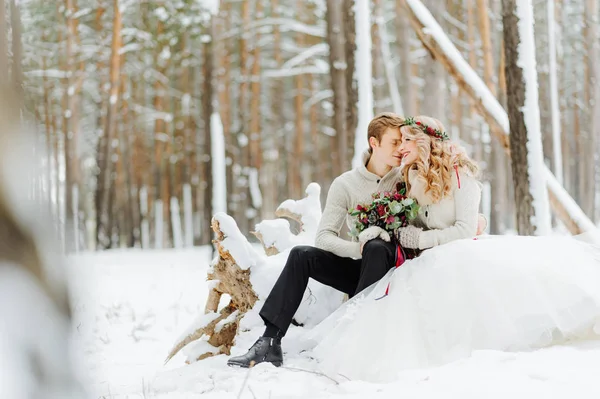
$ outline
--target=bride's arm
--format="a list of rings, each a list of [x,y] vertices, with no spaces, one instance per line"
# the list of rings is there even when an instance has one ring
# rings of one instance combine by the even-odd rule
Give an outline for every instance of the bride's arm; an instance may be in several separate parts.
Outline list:
[[[425,249],[450,242],[455,240],[474,237],[477,233],[478,217],[478,211],[481,198],[481,187],[479,183],[476,179],[461,174],[460,188],[456,188],[453,193],[455,202],[455,212],[456,220],[454,224],[448,228],[427,230],[421,231],[419,235],[418,245],[419,249]]]
[[[356,259],[361,258],[360,245],[358,242],[354,242],[342,239],[339,235],[347,216],[349,205],[348,192],[341,180],[335,179],[332,183],[328,193],[324,210],[316,233],[315,244],[316,247],[330,252],[341,257],[351,257]]]

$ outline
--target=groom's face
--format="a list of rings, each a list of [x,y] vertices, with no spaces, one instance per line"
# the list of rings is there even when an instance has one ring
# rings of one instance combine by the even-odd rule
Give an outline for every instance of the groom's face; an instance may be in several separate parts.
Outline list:
[[[388,127],[383,133],[379,142],[373,137],[372,140],[373,156],[380,161],[391,167],[395,167],[400,166],[402,159],[400,148],[401,142],[402,143],[400,129]]]

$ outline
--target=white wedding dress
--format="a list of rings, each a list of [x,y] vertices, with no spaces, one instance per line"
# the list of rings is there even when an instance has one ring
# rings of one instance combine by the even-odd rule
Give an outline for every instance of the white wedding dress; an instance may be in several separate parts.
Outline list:
[[[347,302],[304,337],[315,345],[313,354],[319,361],[319,369],[326,373],[343,375],[348,378],[377,382],[393,381],[400,370],[441,365],[470,355],[472,351],[487,349],[510,351],[525,351],[573,339],[594,338],[600,331],[600,248],[569,237],[494,236],[472,240],[461,240],[427,250],[418,258],[408,261],[398,269],[393,269],[381,280]],[[383,296],[389,283],[389,295]]]

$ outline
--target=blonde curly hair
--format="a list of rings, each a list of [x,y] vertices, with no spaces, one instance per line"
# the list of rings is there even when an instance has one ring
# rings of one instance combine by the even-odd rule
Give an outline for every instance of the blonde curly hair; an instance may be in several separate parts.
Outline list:
[[[404,166],[402,172],[405,181],[407,185],[407,192],[410,192],[410,183],[408,179],[408,172],[412,169],[417,170],[417,175],[425,181],[427,186],[425,193],[431,197],[435,204],[450,193],[452,188],[452,175],[454,167],[459,167],[460,171],[472,176],[476,176],[479,170],[478,166],[466,153],[465,149],[460,145],[449,140],[441,140],[428,135],[419,127],[412,125],[405,125],[400,128],[403,138],[408,138],[417,142],[418,155],[417,159],[413,164]],[[444,132],[445,128],[439,120],[426,116],[415,116],[414,121],[438,130]]]

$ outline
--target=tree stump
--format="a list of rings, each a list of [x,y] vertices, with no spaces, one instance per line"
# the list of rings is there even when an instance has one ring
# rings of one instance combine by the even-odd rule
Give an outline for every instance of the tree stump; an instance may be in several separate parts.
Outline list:
[[[214,242],[218,253],[207,276],[209,291],[204,312],[188,329],[176,343],[166,359],[165,363],[183,348],[195,341],[194,346],[186,349],[187,363],[196,361],[219,354],[230,354],[230,350],[234,343],[242,318],[252,309],[259,298],[265,299],[287,259],[286,251],[297,245],[313,245],[317,227],[321,217],[320,188],[317,183],[311,183],[306,190],[307,196],[300,200],[287,200],[278,207],[276,215],[296,220],[302,228],[298,234],[291,233],[289,221],[282,219],[266,220],[256,225],[254,235],[262,242],[266,256],[256,252],[239,229],[234,219],[223,213],[214,214],[211,225],[216,236]],[[343,294],[311,280],[306,297],[295,317],[304,322],[318,322],[341,304]],[[226,306],[219,310],[219,306],[223,294],[228,294],[231,298]],[[251,276],[261,282],[259,287],[252,287]]]

